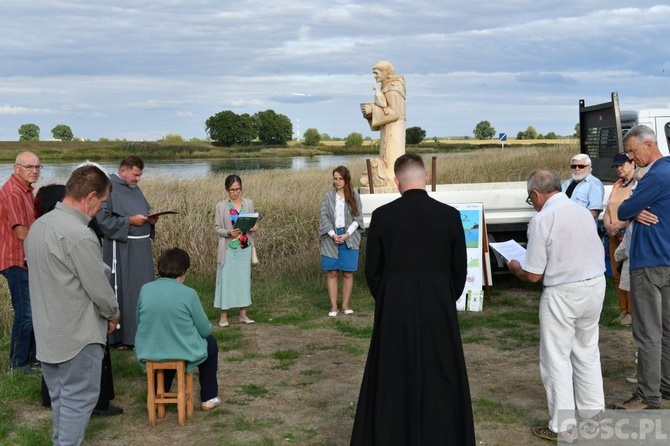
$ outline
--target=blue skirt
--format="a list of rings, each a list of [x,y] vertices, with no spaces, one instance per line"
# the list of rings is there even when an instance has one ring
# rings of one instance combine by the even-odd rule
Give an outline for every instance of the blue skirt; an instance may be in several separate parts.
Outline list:
[[[338,245],[338,258],[333,258],[321,255],[321,266],[323,270],[330,271],[338,271],[353,272],[357,271],[359,253],[359,249],[351,249],[347,247],[346,243]],[[345,233],[345,229],[336,229],[337,235],[341,235]]]

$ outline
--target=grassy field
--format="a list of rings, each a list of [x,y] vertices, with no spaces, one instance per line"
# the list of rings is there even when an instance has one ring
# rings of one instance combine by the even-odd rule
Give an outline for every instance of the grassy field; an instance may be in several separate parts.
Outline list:
[[[225,406],[209,414],[198,411],[185,428],[176,427],[176,412],[170,408],[167,419],[151,430],[147,425],[145,402],[146,382],[132,352],[112,352],[117,403],[127,412],[119,418],[93,419],[87,433],[87,444],[157,445],[170,444],[276,445],[288,443],[306,445],[343,445],[348,441],[372,325],[374,305],[358,272],[352,304],[357,313],[350,317],[329,318],[324,274],[320,271],[317,232],[318,207],[323,193],[332,187],[330,170],[293,171],[275,170],[243,175],[244,195],[252,199],[263,217],[256,241],[261,264],[253,269],[251,317],[258,322],[252,326],[234,325],[214,332],[220,346],[220,387]],[[508,276],[495,277],[492,298],[481,313],[460,313],[460,318],[470,378],[478,439],[489,445],[540,444],[529,433],[528,426],[546,423],[546,407],[537,364],[538,327],[537,306],[540,286],[527,286]],[[216,238],[213,231],[214,204],[224,198],[223,174],[205,178],[173,181],[147,180],[140,184],[154,208],[179,210],[180,215],[163,217],[158,223],[154,255],[173,245],[188,250],[194,262],[186,283],[196,289],[211,320],[219,318],[212,305],[214,281]],[[8,373],[9,334],[12,315],[5,281],[0,279],[0,445],[50,445],[50,412],[39,406],[39,379]],[[509,149],[485,149],[439,160],[437,183],[525,180],[531,170],[548,167],[567,177],[567,164],[576,147],[568,144],[549,147],[520,147]],[[622,400],[631,389],[622,378],[633,369],[631,331],[610,322],[619,314],[611,283],[601,325],[603,364],[608,400]],[[348,166],[356,179],[364,169],[363,163]]]

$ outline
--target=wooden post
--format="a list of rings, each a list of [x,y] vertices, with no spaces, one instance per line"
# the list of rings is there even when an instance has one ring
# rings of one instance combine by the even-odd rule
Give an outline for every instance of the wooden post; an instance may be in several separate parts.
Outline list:
[[[436,190],[436,163],[437,157],[433,155],[431,162],[431,189],[434,193]]]
[[[372,176],[371,160],[370,159],[366,159],[366,163],[368,180],[369,184],[370,194],[374,194],[374,188]]]

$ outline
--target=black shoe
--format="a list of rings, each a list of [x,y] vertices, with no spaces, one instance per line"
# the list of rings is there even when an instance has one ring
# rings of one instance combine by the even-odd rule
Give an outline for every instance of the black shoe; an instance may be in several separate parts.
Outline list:
[[[660,392],[661,392],[662,399],[666,400],[670,400],[670,391],[661,390]]]
[[[94,409],[93,414],[98,416],[105,417],[121,415],[123,413],[123,409],[119,407],[114,406],[110,404],[107,408],[103,409]]]

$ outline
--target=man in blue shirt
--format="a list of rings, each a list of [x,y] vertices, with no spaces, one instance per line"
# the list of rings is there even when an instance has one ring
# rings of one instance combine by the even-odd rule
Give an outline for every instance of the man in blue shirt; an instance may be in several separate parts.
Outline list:
[[[631,410],[660,409],[662,399],[670,399],[670,328],[668,324],[670,317],[670,157],[664,157],[659,149],[654,131],[645,125],[639,125],[632,128],[624,137],[624,145],[638,166],[646,167],[646,173],[629,199],[623,201],[618,210],[618,219],[623,220],[635,219],[637,223],[632,233],[629,255],[633,328],[633,335],[638,347],[637,388],[631,399],[617,405],[617,408]]]
[[[573,201],[578,203],[590,211],[597,223],[597,219],[600,213],[603,209],[604,193],[604,187],[601,181],[590,173],[592,170],[590,157],[586,154],[581,153],[572,157],[570,164],[572,175],[572,179],[563,182],[561,186],[563,192]]]

